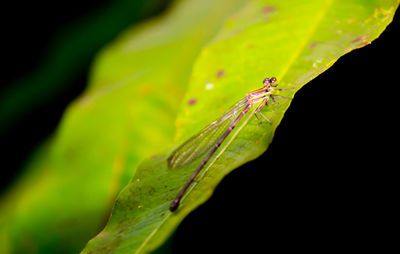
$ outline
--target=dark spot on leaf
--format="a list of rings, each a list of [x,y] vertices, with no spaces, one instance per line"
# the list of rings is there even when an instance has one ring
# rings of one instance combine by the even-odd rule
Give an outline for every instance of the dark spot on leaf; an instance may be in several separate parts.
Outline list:
[[[358,37],[355,39],[350,42],[353,43],[354,43],[365,40],[367,37],[365,34],[364,36]]]
[[[311,43],[308,47],[309,49],[310,47],[310,49],[315,47],[317,44],[318,43],[315,42]]]
[[[188,102],[189,105],[192,105],[196,103],[197,101],[197,99],[193,98],[194,99],[190,99]]]
[[[264,6],[262,9],[262,13],[266,14],[276,11],[276,7],[274,6]]]
[[[216,75],[217,78],[219,78],[225,75],[225,71],[223,70],[218,70],[217,74]]]

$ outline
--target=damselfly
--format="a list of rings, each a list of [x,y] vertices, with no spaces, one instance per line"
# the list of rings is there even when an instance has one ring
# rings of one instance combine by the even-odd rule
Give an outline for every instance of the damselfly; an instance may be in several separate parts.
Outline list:
[[[275,89],[277,82],[276,78],[273,77],[264,79],[262,88],[252,91],[244,98],[234,105],[231,109],[226,112],[217,120],[211,123],[196,135],[191,138],[173,152],[168,159],[168,164],[169,168],[178,168],[186,165],[198,158],[209,151],[205,157],[186,183],[173,201],[170,206],[170,211],[175,211],[178,207],[181,200],[184,194],[195,178],[204,167],[226,138],[232,131],[245,114],[255,105],[260,103],[255,111],[256,117],[258,118],[257,114],[261,116],[271,124],[270,120],[261,112],[261,108],[268,103],[269,100],[275,101],[273,91],[281,91],[284,89]]]

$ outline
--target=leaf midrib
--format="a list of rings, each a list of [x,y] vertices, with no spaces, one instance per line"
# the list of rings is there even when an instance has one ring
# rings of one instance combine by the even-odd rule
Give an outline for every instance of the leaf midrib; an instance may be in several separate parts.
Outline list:
[[[315,32],[324,16],[325,16],[328,9],[332,4],[333,0],[326,0],[321,10],[316,17],[315,21],[303,38],[303,40],[301,40],[299,45],[292,56],[289,60],[288,62],[283,68],[279,75],[277,75],[278,80],[282,80],[282,79],[286,74],[289,69],[294,63],[305,48],[310,39]]]

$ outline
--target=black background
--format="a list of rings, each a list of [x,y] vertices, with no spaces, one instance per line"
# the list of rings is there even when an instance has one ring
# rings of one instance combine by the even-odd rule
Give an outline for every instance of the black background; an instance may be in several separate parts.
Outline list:
[[[395,192],[395,173],[397,168],[398,142],[396,141],[398,86],[399,12],[393,22],[381,36],[370,45],[352,52],[342,57],[329,69],[299,91],[276,132],[274,140],[265,154],[231,173],[220,183],[211,199],[187,217],[179,227],[171,243],[174,253],[207,253],[246,250],[254,249],[260,252],[294,250],[370,250],[375,248],[381,252],[395,237],[389,233],[394,221],[394,206],[398,201]],[[2,22],[3,63],[7,63],[1,78],[2,86],[29,72],[38,63],[49,41],[58,28],[98,7],[99,1],[69,1],[68,4],[54,6],[50,12],[48,3],[41,2],[29,3],[22,10],[18,4],[7,5],[3,9],[12,14],[18,13],[18,20],[3,15]],[[86,84],[86,72],[82,74],[65,92],[19,122],[1,135],[1,184],[4,189],[16,180],[21,165],[30,152],[55,129],[66,105],[82,91]],[[22,26],[28,34],[20,33]]]

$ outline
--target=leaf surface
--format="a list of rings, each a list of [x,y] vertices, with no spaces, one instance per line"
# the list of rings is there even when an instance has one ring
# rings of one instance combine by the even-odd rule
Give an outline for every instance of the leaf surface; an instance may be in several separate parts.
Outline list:
[[[174,144],[175,148],[225,112],[229,107],[242,98],[250,91],[260,87],[264,77],[277,76],[280,88],[296,88],[276,93],[291,98],[298,89],[331,66],[338,58],[354,49],[362,47],[370,43],[380,34],[391,21],[399,1],[350,1],[342,0],[310,1],[248,1],[234,14],[227,18],[217,35],[202,50],[194,65],[190,80],[189,88],[186,93],[176,121],[176,138]],[[290,100],[280,100],[278,105],[265,106],[263,112],[274,124],[262,124],[252,116],[254,111],[248,113],[223,143],[186,193],[178,210],[172,214],[167,208],[198,165],[199,160],[178,169],[170,169],[167,165],[167,158],[172,153],[173,148],[143,161],[129,185],[120,193],[113,210],[111,218],[103,231],[88,243],[82,253],[148,253],[160,246],[170,235],[187,214],[209,198],[216,186],[226,174],[244,163],[257,157],[266,150],[272,139],[275,130],[290,103]]]

